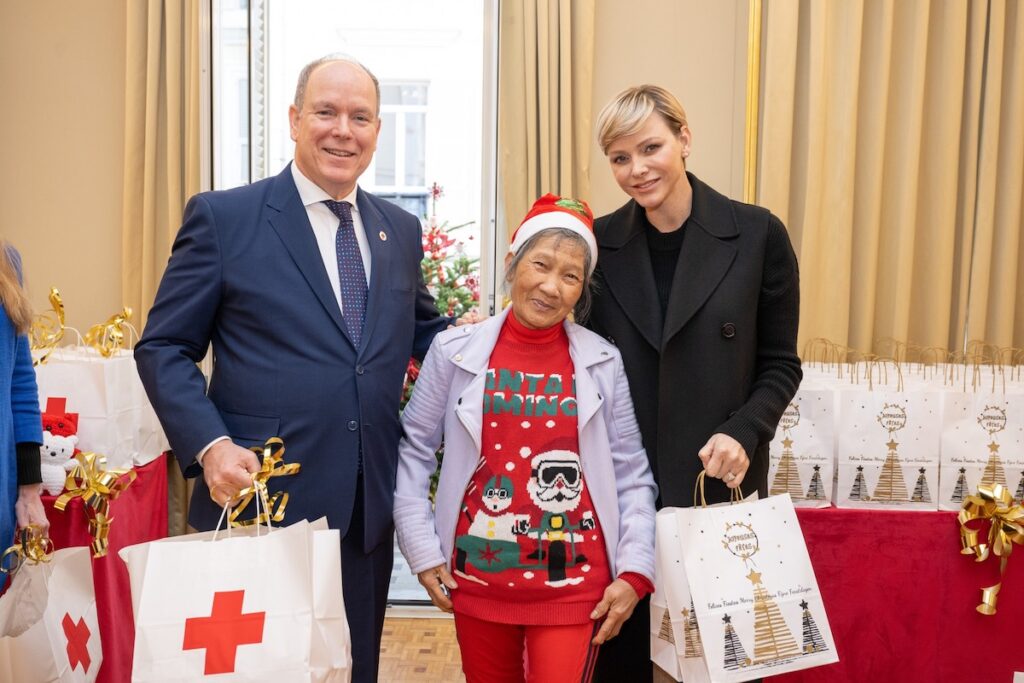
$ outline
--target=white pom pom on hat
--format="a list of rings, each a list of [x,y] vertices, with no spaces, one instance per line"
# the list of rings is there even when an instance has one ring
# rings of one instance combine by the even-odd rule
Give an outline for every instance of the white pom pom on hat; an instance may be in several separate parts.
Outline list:
[[[532,237],[543,230],[553,228],[562,228],[570,230],[582,236],[588,245],[591,255],[590,273],[596,266],[598,250],[593,230],[593,215],[589,206],[584,201],[568,198],[564,198],[548,193],[538,199],[512,236],[509,252],[515,254]]]

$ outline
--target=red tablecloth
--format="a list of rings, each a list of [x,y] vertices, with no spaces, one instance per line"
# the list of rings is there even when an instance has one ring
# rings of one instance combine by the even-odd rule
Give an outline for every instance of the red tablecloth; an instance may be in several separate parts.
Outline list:
[[[984,616],[974,610],[981,597],[980,588],[998,581],[998,560],[991,557],[983,564],[961,554],[955,513],[828,509],[798,509],[798,514],[839,654],[840,663],[764,679],[773,683],[878,683],[914,681],[942,682],[965,681],[1011,683],[1014,672],[1024,672],[1024,638],[1020,635],[1024,619],[1024,548],[1018,548],[1009,561],[995,616]]]
[[[168,508],[166,458],[162,456],[146,465],[136,468],[137,478],[118,498],[110,503],[110,515],[113,520],[109,535],[109,550],[107,556],[93,560],[93,577],[96,595],[99,626],[104,656],[96,683],[124,683],[130,680],[134,642],[134,627],[129,579],[125,565],[116,552],[124,547],[165,537],[167,533]],[[43,499],[51,525],[50,537],[57,549],[91,544],[87,518],[80,498],[73,499],[62,512],[52,509],[56,497],[45,495]]]

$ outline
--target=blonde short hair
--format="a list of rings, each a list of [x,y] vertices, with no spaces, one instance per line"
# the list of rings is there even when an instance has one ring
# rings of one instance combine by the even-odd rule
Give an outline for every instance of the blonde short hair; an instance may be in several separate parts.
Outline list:
[[[660,114],[674,134],[678,135],[687,124],[686,113],[679,101],[667,90],[659,86],[646,84],[626,89],[614,97],[600,112],[597,123],[597,139],[603,153],[607,153],[608,147],[618,138],[635,133],[640,129],[653,112]]]

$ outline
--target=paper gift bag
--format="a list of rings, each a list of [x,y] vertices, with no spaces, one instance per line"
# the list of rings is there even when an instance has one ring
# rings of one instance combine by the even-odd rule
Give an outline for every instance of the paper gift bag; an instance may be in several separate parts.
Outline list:
[[[313,525],[305,521],[270,531],[261,526],[232,530],[230,538],[225,531],[180,536],[121,549],[120,554],[128,565],[136,630],[132,681],[255,681],[345,683],[351,679],[350,639],[342,594],[339,532],[320,520]]]
[[[55,551],[49,561],[37,564],[25,563],[16,573],[7,592],[0,599],[0,680],[21,683],[90,682],[95,680],[103,659],[89,549],[85,547],[73,547]]]
[[[684,566],[676,512],[678,508],[664,508],[656,515],[656,571],[655,592],[652,596],[650,613],[651,657],[653,662],[676,680],[688,683],[707,683],[711,681],[703,654],[703,646]]]
[[[48,397],[66,397],[68,410],[78,414],[78,447],[82,450],[106,455],[108,468],[125,469],[148,463],[168,449],[168,443],[138,377],[135,362],[131,352],[122,350],[106,359],[90,347],[63,347],[53,352],[45,363],[36,367],[41,408],[45,409]]]
[[[722,507],[677,509],[678,527],[685,569],[696,614],[706,662],[712,681],[730,683],[814,667],[839,660],[816,580],[790,497],[786,494]]]
[[[938,509],[939,457],[943,397],[940,391],[849,388],[840,391],[837,437],[838,474],[834,499],[837,507],[933,510]]]
[[[939,496],[940,509],[960,510],[966,496],[975,493],[980,484],[994,485],[1001,484],[1017,501],[1024,500],[1024,435],[1021,428],[1024,424],[1024,392],[1015,391],[975,392],[950,392],[944,397],[941,441],[941,470]]]
[[[835,464],[835,390],[806,380],[782,415],[775,437],[770,445],[769,495],[788,493],[796,507],[827,507],[831,505]]]

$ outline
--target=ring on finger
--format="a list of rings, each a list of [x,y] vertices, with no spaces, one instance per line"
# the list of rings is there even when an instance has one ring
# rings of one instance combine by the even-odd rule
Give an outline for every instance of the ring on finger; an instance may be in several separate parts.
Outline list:
[[[732,472],[728,472],[725,476],[724,478],[726,482],[731,482],[736,479],[736,475]]]

